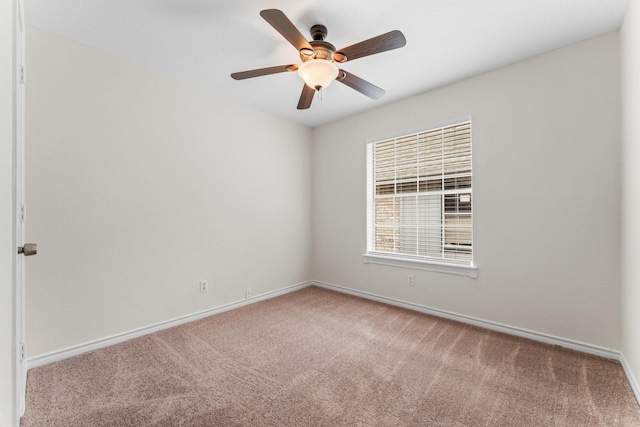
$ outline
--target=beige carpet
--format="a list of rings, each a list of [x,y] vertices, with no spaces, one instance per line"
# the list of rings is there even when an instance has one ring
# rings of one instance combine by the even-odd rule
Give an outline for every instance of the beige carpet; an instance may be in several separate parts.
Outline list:
[[[314,287],[265,301],[32,370],[28,374],[27,410],[21,426],[467,426],[640,426],[640,409],[618,362],[509,336]]]

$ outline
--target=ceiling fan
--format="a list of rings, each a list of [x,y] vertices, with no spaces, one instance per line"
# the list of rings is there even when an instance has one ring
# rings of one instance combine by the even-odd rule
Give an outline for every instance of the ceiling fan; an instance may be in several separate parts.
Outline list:
[[[336,63],[340,64],[367,56],[402,47],[406,45],[406,40],[402,32],[395,30],[352,45],[338,50],[330,43],[324,40],[327,35],[327,28],[323,25],[313,25],[310,30],[312,40],[308,42],[282,11],[275,9],[268,9],[260,12],[261,16],[298,50],[302,63],[277,66],[233,73],[231,77],[236,80],[240,80],[272,74],[297,71],[305,83],[297,107],[299,109],[308,109],[311,105],[315,91],[319,91],[329,86],[334,79],[373,99],[377,99],[384,95],[384,90],[338,67]]]

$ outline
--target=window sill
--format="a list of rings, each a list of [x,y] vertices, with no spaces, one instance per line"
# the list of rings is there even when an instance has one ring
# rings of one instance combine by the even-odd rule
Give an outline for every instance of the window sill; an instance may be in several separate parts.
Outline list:
[[[365,263],[393,266],[425,270],[467,276],[471,278],[477,278],[478,270],[476,266],[444,262],[428,261],[421,258],[414,258],[407,256],[400,257],[387,254],[367,253],[363,255]]]

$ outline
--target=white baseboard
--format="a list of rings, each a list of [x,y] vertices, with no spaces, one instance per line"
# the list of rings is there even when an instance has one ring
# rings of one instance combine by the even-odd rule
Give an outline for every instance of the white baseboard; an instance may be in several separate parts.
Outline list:
[[[312,285],[372,300],[452,320],[481,327],[487,329],[525,338],[545,343],[559,346],[603,357],[620,361],[621,357],[620,352],[605,348],[545,334],[480,319],[433,308],[419,305],[352,289],[328,283],[316,281],[311,281]]]
[[[316,286],[420,312],[481,327],[487,329],[522,337],[583,352],[621,361],[624,360],[619,352],[604,348],[557,337],[450,312],[393,299],[324,282],[316,281],[308,281],[299,284],[218,307],[135,330],[64,349],[32,358],[27,359],[27,370],[65,359],[84,353],[116,344],[162,330],[224,312],[311,286]],[[637,396],[639,388],[636,381],[632,386]],[[630,372],[629,368],[623,363],[628,376]]]
[[[630,385],[633,391],[637,401],[640,403],[640,385],[634,375],[629,366],[624,354],[621,354],[621,363]]]
[[[433,308],[419,305],[319,281],[308,281],[302,283],[218,307],[135,330],[105,338],[36,357],[27,359],[27,369],[31,369],[119,343],[159,331],[245,306],[250,304],[279,296],[311,286],[315,286],[380,302],[484,328],[545,343],[559,346],[603,357],[620,361],[638,402],[640,402],[640,385],[634,376],[623,354],[614,350],[527,330]]]
[[[504,333],[570,349],[610,359],[616,360],[620,362],[637,401],[640,405],[640,384],[635,377],[623,353],[618,351],[541,333],[471,317],[429,307],[419,305],[398,300],[319,281],[310,281],[311,285],[368,299],[448,319]]]
[[[235,302],[193,314],[185,316],[109,337],[93,341],[32,358],[27,359],[27,370],[62,360],[91,351],[106,347],[149,334],[162,330],[242,307],[253,303],[283,295],[313,285],[313,282],[304,282],[299,284],[291,286],[278,290],[259,295],[248,299]]]

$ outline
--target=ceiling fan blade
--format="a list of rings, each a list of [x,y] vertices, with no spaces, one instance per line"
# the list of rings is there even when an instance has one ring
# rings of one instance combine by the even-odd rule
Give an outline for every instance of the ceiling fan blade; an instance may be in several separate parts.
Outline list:
[[[286,65],[257,69],[241,72],[232,73],[231,77],[236,80],[241,80],[256,77],[284,72],[296,71],[298,68],[298,66],[294,64],[290,65]]]
[[[313,52],[313,48],[306,39],[283,12],[277,9],[269,9],[260,11],[260,15],[299,51],[303,49],[307,49]]]
[[[315,89],[311,88],[304,83],[302,92],[296,109],[308,109],[311,105],[315,93]]]
[[[369,82],[358,77],[343,70],[339,70],[339,74],[336,80],[373,99],[377,99],[381,97],[385,94],[385,90],[378,87]]]
[[[336,51],[335,56],[337,62],[343,62],[350,61],[367,56],[402,47],[406,45],[406,40],[402,32],[395,30],[355,44]]]

